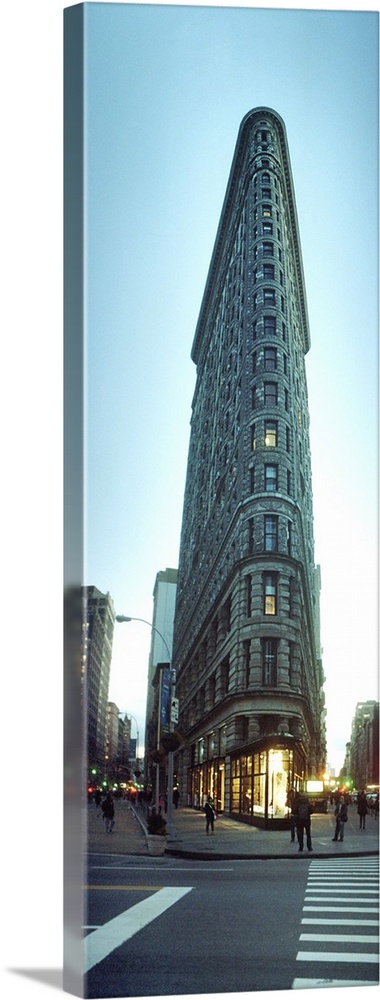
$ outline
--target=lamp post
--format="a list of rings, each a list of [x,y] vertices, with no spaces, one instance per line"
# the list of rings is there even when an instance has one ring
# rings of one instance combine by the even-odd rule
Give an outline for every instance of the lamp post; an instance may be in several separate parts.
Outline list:
[[[158,634],[162,641],[167,652],[170,671],[170,705],[175,693],[175,672],[171,666],[171,654],[167,643],[164,637],[157,627],[150,622],[142,618],[121,615],[117,615],[115,620],[119,623],[138,621],[145,623],[154,631]],[[173,751],[169,751],[168,756],[168,790],[167,813],[167,828],[170,836],[175,837],[175,832],[173,824]],[[159,751],[160,743],[161,704],[162,684],[162,671],[160,671],[158,708],[157,739],[157,748]],[[156,806],[157,812],[159,805],[159,763],[157,763],[156,778]],[[172,729],[172,724],[170,720],[170,729]]]

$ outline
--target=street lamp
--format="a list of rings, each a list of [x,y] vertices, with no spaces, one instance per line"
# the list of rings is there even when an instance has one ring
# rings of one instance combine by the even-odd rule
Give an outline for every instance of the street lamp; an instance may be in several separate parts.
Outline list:
[[[167,643],[164,637],[157,627],[147,620],[137,617],[133,617],[121,615],[117,615],[115,620],[119,623],[138,621],[145,623],[154,631],[158,634],[163,643],[167,653],[170,672],[170,693],[171,703],[175,693],[175,672],[171,666],[171,654]],[[173,774],[174,770],[173,761],[173,751],[168,751],[168,789],[167,812],[167,826],[169,834],[174,838],[175,832],[173,825]],[[162,671],[160,671],[159,688],[158,716],[157,733],[157,748],[159,751],[160,743],[161,702],[162,680]],[[157,761],[156,782],[156,806],[157,812],[159,807],[159,764]],[[172,728],[172,724],[170,720],[170,729]]]
[[[121,615],[117,615],[115,620],[119,623],[135,621],[139,621],[145,623],[159,635],[166,649],[167,655],[168,653],[169,663],[171,660],[171,655],[166,640],[162,634],[153,624],[146,620],[141,618],[131,617]]]

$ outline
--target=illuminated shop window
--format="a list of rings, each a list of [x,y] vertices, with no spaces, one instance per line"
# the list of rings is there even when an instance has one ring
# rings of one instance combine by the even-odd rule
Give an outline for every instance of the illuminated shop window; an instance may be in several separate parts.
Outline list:
[[[284,749],[280,749],[274,748],[269,751],[268,768],[268,817],[282,819],[289,813],[286,805],[287,797],[287,792],[289,785],[289,776],[291,773],[291,751]]]

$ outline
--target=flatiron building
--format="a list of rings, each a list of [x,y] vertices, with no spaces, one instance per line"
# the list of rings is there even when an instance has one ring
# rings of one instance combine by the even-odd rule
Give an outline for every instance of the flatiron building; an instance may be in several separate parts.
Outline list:
[[[314,562],[313,515],[308,401],[305,358],[311,344],[297,213],[285,124],[276,112],[262,106],[248,113],[241,123],[192,348],[196,372],[180,548],[173,646],[182,745],[176,763],[183,801],[198,807],[210,793],[217,808],[241,820],[267,826],[286,822],[288,789],[302,786],[307,777],[322,777],[325,764],[325,716],[319,628],[320,573]]]

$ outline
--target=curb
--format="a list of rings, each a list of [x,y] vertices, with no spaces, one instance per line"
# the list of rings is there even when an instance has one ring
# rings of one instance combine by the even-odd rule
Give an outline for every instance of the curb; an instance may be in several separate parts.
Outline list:
[[[329,858],[343,858],[378,856],[380,851],[372,850],[363,852],[351,851],[340,855],[331,852],[327,853],[323,853],[316,851],[309,852],[298,852],[294,854],[281,853],[277,854],[270,853],[240,854],[229,854],[201,852],[186,850],[174,849],[166,847],[165,856],[180,857],[192,860],[211,861],[222,860],[226,861],[239,860],[289,860],[300,861],[307,857],[308,860],[316,858],[322,859]],[[301,860],[300,853],[304,854]]]

